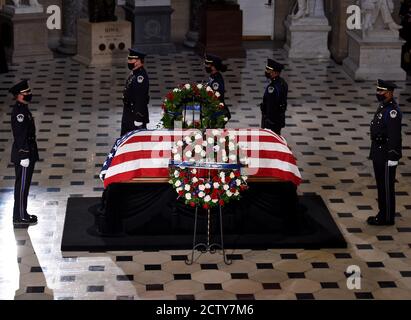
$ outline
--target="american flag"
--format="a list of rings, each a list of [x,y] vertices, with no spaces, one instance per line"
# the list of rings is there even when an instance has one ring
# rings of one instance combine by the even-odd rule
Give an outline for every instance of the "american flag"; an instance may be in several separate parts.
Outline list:
[[[189,130],[145,130],[133,131],[118,139],[115,143],[103,165],[100,176],[105,188],[112,183],[126,182],[136,178],[169,178],[169,164],[172,157],[172,149],[177,141],[182,140],[188,134]],[[285,139],[269,130],[261,129],[225,129],[226,134],[236,136],[237,143],[242,146],[248,160],[248,167],[245,171],[249,177],[272,178],[292,182],[298,186],[301,182],[301,175],[296,163],[296,159],[289,148]]]

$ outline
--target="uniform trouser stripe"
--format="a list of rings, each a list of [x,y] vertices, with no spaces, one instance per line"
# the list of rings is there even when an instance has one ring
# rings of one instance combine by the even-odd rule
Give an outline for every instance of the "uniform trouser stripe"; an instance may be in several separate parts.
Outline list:
[[[22,173],[20,193],[20,218],[23,219],[24,219],[24,216],[25,212],[23,204],[24,204],[24,192],[25,188],[26,176],[27,168],[23,167],[22,168]]]
[[[390,219],[390,197],[391,193],[390,192],[390,180],[389,171],[390,169],[387,162],[385,165],[385,187],[386,205],[386,218],[385,216],[387,223]]]

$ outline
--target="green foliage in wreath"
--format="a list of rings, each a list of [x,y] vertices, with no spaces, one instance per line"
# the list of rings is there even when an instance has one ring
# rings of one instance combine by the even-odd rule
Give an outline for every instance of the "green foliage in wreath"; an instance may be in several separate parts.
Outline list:
[[[176,122],[181,121],[183,128],[192,128],[205,129],[224,128],[224,126],[228,120],[224,112],[224,104],[219,101],[219,93],[214,91],[210,86],[206,86],[202,84],[185,84],[178,87],[169,92],[164,99],[162,104],[163,116],[161,120],[164,128],[170,129],[174,129]]]

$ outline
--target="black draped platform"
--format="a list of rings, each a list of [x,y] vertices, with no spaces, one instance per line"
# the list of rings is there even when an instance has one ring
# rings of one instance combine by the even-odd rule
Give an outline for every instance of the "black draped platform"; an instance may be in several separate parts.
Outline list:
[[[191,249],[193,240],[194,210],[176,199],[176,194],[171,185],[163,183],[125,183],[110,185],[105,194],[105,209],[101,211],[101,198],[70,198],[68,202],[61,249],[65,251],[146,250],[160,250]],[[224,240],[226,248],[242,248],[255,249],[278,248],[337,248],[346,247],[346,243],[323,201],[318,195],[297,197],[296,188],[292,183],[273,182],[257,183],[250,183],[250,189],[243,194],[242,200],[234,201],[223,209]],[[199,216],[199,241],[205,241],[207,226],[207,214],[203,209]],[[218,232],[219,228],[217,212],[211,211],[211,232],[214,236],[214,241],[219,241]]]

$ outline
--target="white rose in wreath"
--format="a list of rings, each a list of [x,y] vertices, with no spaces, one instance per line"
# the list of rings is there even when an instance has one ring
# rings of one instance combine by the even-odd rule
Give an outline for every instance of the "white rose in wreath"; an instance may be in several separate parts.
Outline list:
[[[198,182],[198,178],[194,177],[192,179],[193,184],[194,183]]]
[[[197,84],[197,88],[201,90],[203,87],[203,85],[201,84]]]
[[[185,84],[184,88],[185,87],[188,91],[191,87],[190,84]]]
[[[180,187],[182,183],[180,182],[182,181],[177,180],[179,181],[176,181],[174,185],[177,187]]]
[[[180,140],[177,142],[177,146],[182,147],[184,144],[182,140]]]
[[[204,199],[205,202],[210,202],[211,200],[211,198],[208,194]]]
[[[196,145],[195,147],[195,151],[194,149],[195,153],[199,154],[197,153],[201,153],[202,149],[202,146],[198,145]]]
[[[190,191],[191,188],[190,185],[186,184],[184,188],[185,190],[186,191]]]
[[[185,197],[187,200],[191,200],[192,198],[192,197],[191,193],[186,193]]]
[[[200,191],[204,191],[206,187],[204,186],[206,185],[201,184],[203,185],[199,185],[199,187],[198,187]]]
[[[228,197],[232,197],[233,193],[232,192],[228,190],[227,192],[226,190],[226,194]]]
[[[204,198],[205,197],[205,193],[201,191],[198,195],[200,198]]]
[[[225,191],[229,190],[229,185],[225,184],[223,187],[223,188]]]

